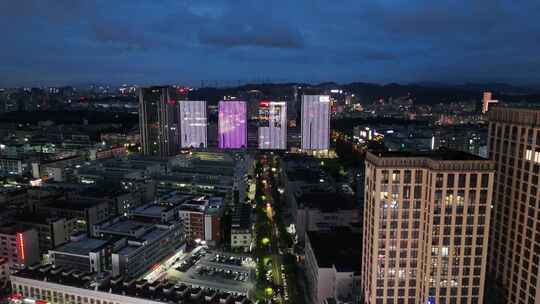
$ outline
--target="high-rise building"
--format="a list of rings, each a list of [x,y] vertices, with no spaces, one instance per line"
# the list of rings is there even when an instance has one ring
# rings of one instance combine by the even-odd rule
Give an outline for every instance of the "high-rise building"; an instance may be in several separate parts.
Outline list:
[[[286,149],[287,112],[286,102],[282,101],[261,101],[259,104],[259,109],[258,122],[259,126],[258,131],[258,149],[270,149],[279,150]]]
[[[539,258],[540,252],[540,198],[538,193],[540,169],[540,109],[512,108],[496,107],[489,112],[489,131],[488,142],[489,156],[496,164],[496,178],[494,186],[497,190],[494,197],[490,242],[490,249],[488,269],[490,274],[506,289],[506,303],[510,304],[519,303],[540,303],[540,262]]]
[[[489,105],[492,103],[498,103],[498,100],[493,100],[492,97],[492,92],[487,91],[483,93],[482,106],[482,112],[483,114],[487,113],[489,109]]]
[[[218,133],[219,149],[238,149],[247,147],[247,132],[246,103],[243,101],[232,100],[232,101],[219,101],[218,118]]]
[[[301,127],[302,131],[301,138],[301,148],[304,150],[325,150],[329,149],[330,123],[330,97],[326,95],[303,95],[302,98],[301,121]]]
[[[434,303],[483,304],[485,274],[490,216],[490,206],[494,176],[494,165],[491,161],[463,152],[445,151],[421,153],[399,152],[366,153],[365,195],[362,270],[362,286],[365,302],[370,304],[405,303],[417,304]]]
[[[144,155],[163,157],[171,156],[176,154],[178,147],[178,129],[175,109],[176,101],[174,99],[175,90],[171,87],[166,86],[160,87],[139,88],[139,124],[141,139],[142,151]]]
[[[207,116],[206,101],[185,101],[179,101],[179,113],[180,135],[180,143],[182,148],[207,148]]]

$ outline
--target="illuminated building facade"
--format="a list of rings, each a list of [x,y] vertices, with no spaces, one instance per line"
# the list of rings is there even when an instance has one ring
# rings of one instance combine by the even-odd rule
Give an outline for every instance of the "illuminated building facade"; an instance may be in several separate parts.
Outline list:
[[[475,304],[483,303],[489,232],[490,212],[494,175],[494,162],[463,152],[447,151],[420,153],[402,152],[366,153],[365,198],[362,269],[362,288],[366,304],[414,304],[437,303]]]
[[[258,127],[258,149],[266,149],[281,150],[286,149],[287,111],[286,102],[282,101],[261,101],[259,104]]]
[[[239,149],[247,147],[247,132],[246,103],[243,101],[238,101],[235,100],[231,101],[219,101],[218,118],[218,145],[220,149]]]
[[[301,148],[304,150],[329,150],[330,124],[330,97],[326,95],[302,95],[301,124],[301,128],[302,132],[301,137]]]
[[[492,212],[493,217],[491,227],[489,260],[488,269],[493,278],[506,289],[504,293],[506,297],[504,303],[512,304],[523,303],[540,303],[540,297],[540,211],[538,207],[540,203],[540,198],[538,192],[540,173],[540,110],[536,108],[509,108],[495,107],[489,111],[489,129],[488,144],[489,158],[496,163],[495,193]]]
[[[206,101],[185,101],[179,101],[179,112],[180,134],[180,143],[182,148],[207,148],[207,116]]]
[[[139,126],[140,130],[142,151],[144,155],[163,157],[172,156],[176,154],[178,147],[178,128],[175,108],[177,103],[175,99],[175,89],[167,86],[161,87],[157,87],[139,88]]]

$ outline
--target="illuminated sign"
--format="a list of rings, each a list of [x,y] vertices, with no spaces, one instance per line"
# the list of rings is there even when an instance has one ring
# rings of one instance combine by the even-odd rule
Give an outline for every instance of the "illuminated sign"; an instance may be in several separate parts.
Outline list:
[[[17,246],[19,253],[19,257],[23,260],[25,260],[25,256],[24,239],[22,233],[17,233],[16,236]]]

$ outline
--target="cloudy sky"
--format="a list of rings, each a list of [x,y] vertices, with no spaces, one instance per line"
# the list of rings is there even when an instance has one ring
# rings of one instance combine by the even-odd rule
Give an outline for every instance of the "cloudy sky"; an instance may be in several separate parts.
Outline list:
[[[282,81],[399,82],[435,81],[452,83],[496,81],[518,84],[540,84],[540,0],[501,1],[495,0],[334,0],[276,0],[266,1],[232,0],[228,1],[210,0],[183,1],[179,0],[1,0],[0,5],[0,85],[59,85],[91,82],[110,83],[177,83],[200,84],[201,80],[227,82],[262,80]]]

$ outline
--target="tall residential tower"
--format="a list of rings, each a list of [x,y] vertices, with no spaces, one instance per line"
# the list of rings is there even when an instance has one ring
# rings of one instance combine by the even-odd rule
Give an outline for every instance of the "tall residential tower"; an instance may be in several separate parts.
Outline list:
[[[509,108],[495,107],[489,111],[489,134],[488,138],[489,156],[496,164],[496,178],[494,186],[497,190],[494,196],[492,225],[490,238],[489,273],[500,283],[505,287],[507,296],[505,303],[511,304],[524,303],[540,303],[540,194],[539,190],[540,162],[540,109],[522,108]]]
[[[366,153],[364,229],[361,281],[366,304],[417,304],[436,303],[483,304],[484,287],[492,190],[494,175],[494,164],[490,161],[464,152],[446,151],[437,151],[423,154],[413,154],[406,152],[385,152],[378,154]]]

